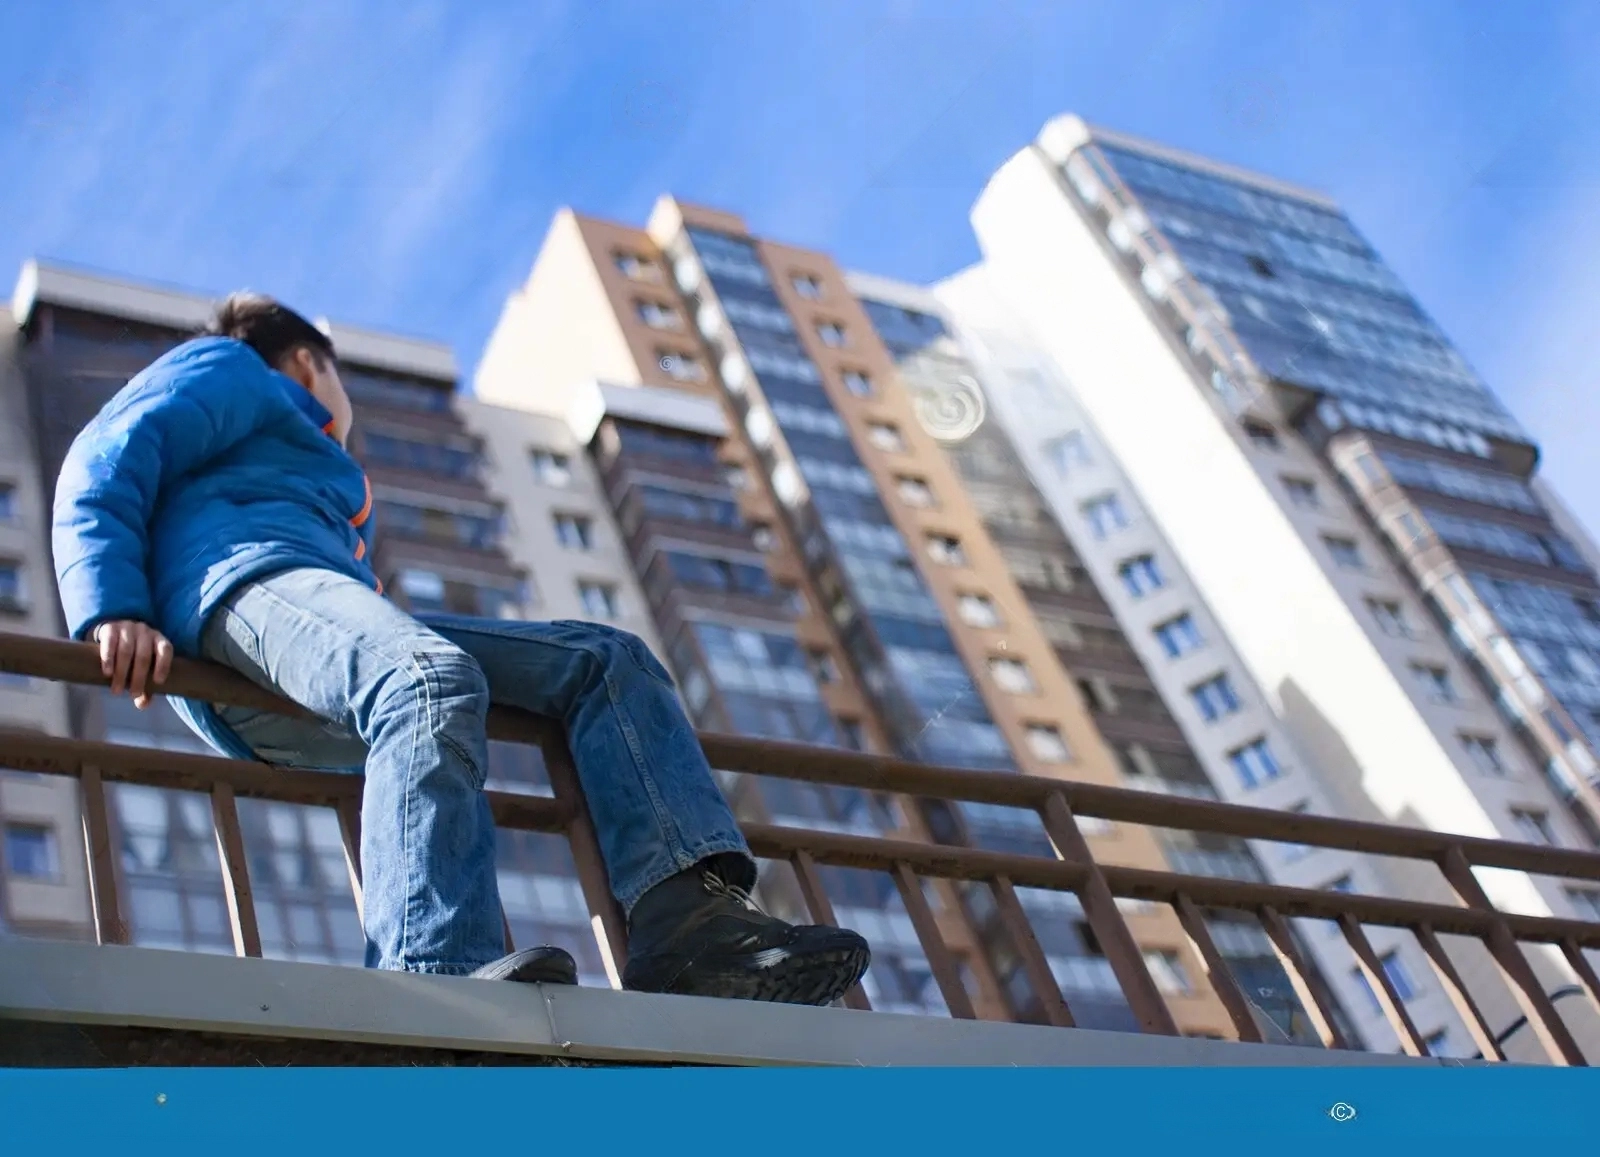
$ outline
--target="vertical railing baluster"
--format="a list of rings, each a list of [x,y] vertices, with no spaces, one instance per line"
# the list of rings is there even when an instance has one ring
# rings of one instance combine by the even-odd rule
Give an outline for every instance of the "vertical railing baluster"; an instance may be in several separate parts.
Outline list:
[[[1053,791],[1040,813],[1047,832],[1062,860],[1082,866],[1088,874],[1079,898],[1086,918],[1119,983],[1130,1008],[1145,1033],[1179,1036],[1177,1025],[1151,974],[1142,954],[1063,794]]]
[[[218,783],[212,787],[211,798],[217,848],[222,869],[222,878],[236,954],[240,956],[261,957],[262,948],[243,841],[234,792],[230,784]]]
[[[1485,1058],[1503,1062],[1506,1058],[1483,1014],[1431,925],[1421,924],[1413,930],[1422,949],[1428,957],[1441,984],[1478,1048],[1480,1055]]]
[[[1248,1000],[1234,978],[1225,959],[1216,945],[1202,913],[1187,894],[1179,892],[1173,906],[1181,925],[1193,944],[1207,971],[1208,980],[1234,1025],[1239,1041],[1261,1043],[1263,1037]]]
[[[962,980],[955,958],[945,943],[932,910],[923,892],[920,879],[906,863],[896,863],[892,875],[947,1007],[954,1018],[976,1019],[976,1013]]]
[[[613,988],[620,988],[622,972],[627,961],[627,934],[625,917],[611,890],[608,874],[565,736],[553,727],[539,745],[555,797],[569,809],[568,842],[603,962]]]
[[[821,925],[838,926],[838,919],[824,888],[815,862],[811,855],[804,851],[796,851],[790,860],[805,904],[812,920]],[[860,983],[856,983],[846,993],[843,1000],[848,1007],[862,1011],[871,1011],[870,1001]]]
[[[1404,1003],[1360,923],[1354,916],[1347,913],[1341,915],[1338,922],[1343,935],[1356,957],[1358,965],[1383,1013],[1400,1042],[1403,1051],[1410,1056],[1421,1057],[1430,1055],[1425,1042],[1405,1007]]]
[[[1586,1066],[1584,1055],[1550,999],[1501,912],[1492,904],[1473,871],[1470,863],[1459,845],[1453,845],[1440,859],[1441,869],[1466,906],[1490,914],[1493,921],[1486,940],[1486,946],[1522,1007],[1543,1048],[1554,1063],[1576,1066]]]
[[[1032,989],[1039,1001],[1048,1024],[1060,1027],[1075,1027],[1075,1019],[1056,979],[1012,883],[1008,877],[1000,876],[989,882],[1003,928],[1018,953]]]
[[[1561,941],[1563,953],[1585,991],[1595,1011],[1600,1011],[1600,978],[1585,956],[1582,948],[1573,938],[1566,938]]]
[[[364,929],[364,895],[361,864],[361,801],[359,797],[353,796],[340,800],[335,807],[345,860],[358,920]]]
[[[97,943],[127,945],[130,941],[130,930],[121,909],[117,856],[111,832],[107,793],[99,768],[86,764],[80,770],[80,798],[82,827]]]
[[[1272,906],[1263,906],[1257,914],[1302,1007],[1311,1021],[1314,1030],[1327,1048],[1347,1049],[1351,1047],[1340,1030],[1334,1015],[1335,1002],[1318,975],[1303,959],[1287,921]]]

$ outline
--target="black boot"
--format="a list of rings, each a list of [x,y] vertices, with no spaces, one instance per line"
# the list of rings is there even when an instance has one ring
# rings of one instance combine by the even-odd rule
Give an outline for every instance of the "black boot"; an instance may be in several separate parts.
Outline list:
[[[479,968],[468,974],[473,978],[511,981],[525,983],[577,984],[577,968],[574,958],[564,950],[554,946],[540,946],[512,953]]]
[[[716,857],[675,875],[648,891],[636,904],[629,920],[629,956],[622,980],[625,989],[814,1005],[832,1004],[862,977],[870,962],[870,946],[857,932],[822,926],[794,926],[759,911],[746,888],[754,882],[754,867],[743,857]]]

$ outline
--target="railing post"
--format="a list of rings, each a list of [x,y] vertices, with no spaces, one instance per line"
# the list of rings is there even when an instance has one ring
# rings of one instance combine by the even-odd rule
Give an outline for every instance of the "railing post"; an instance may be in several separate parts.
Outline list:
[[[1200,910],[1187,894],[1179,892],[1173,905],[1179,920],[1206,968],[1209,981],[1233,1023],[1240,1041],[1260,1043],[1263,1039],[1249,1002],[1233,977],[1225,959],[1216,946]]]
[[[1340,1030],[1334,1016],[1335,1002],[1318,975],[1302,958],[1287,921],[1270,905],[1259,909],[1258,916],[1301,1005],[1326,1048],[1349,1049],[1351,1045]]]
[[[361,837],[361,801],[359,797],[352,796],[340,800],[335,807],[347,869],[358,919],[364,929],[364,893],[360,855]]]
[[[613,987],[620,988],[622,972],[627,962],[627,940],[626,919],[611,890],[607,871],[565,736],[553,727],[540,746],[554,795],[569,810],[567,835],[580,886],[591,914],[591,920],[599,949]]]
[[[1039,812],[1047,832],[1062,860],[1082,866],[1087,874],[1080,898],[1087,920],[1123,990],[1124,997],[1144,1032],[1173,1036],[1180,1035],[1175,1020],[1154,981],[1101,870],[1094,858],[1063,793],[1053,791]]]
[[[1431,925],[1423,924],[1413,930],[1423,951],[1427,954],[1438,978],[1484,1058],[1503,1062],[1506,1058],[1480,1009]]]
[[[805,851],[796,851],[790,859],[805,904],[812,920],[821,925],[837,926],[838,920],[823,885],[813,857]],[[848,1007],[861,1011],[871,1011],[871,1003],[859,981],[846,992],[843,1000]]]
[[[121,912],[117,857],[111,834],[107,794],[99,768],[85,764],[80,771],[80,807],[91,899],[97,943],[127,945],[130,941],[130,929]]]
[[[907,864],[897,862],[892,873],[894,879],[947,1007],[954,1018],[976,1019],[976,1013],[963,983],[954,957],[945,943],[932,910],[923,892],[920,879]]]
[[[1492,903],[1473,872],[1469,861],[1459,845],[1452,845],[1441,858],[1440,865],[1445,877],[1467,906],[1493,915],[1493,921],[1487,940],[1487,947],[1502,973],[1508,980],[1541,1044],[1554,1063],[1585,1067],[1586,1061],[1581,1050],[1550,999],[1501,912]]]
[[[1359,921],[1348,913],[1339,918],[1339,926],[1357,959],[1360,969],[1406,1054],[1419,1057],[1430,1055],[1426,1045],[1416,1026]]]
[[[1010,940],[1017,950],[1031,987],[1038,998],[1048,1023],[1058,1027],[1075,1027],[1076,1022],[1059,984],[1056,980],[1013,885],[1008,877],[998,875],[989,883],[1002,924]]]
[[[231,786],[220,783],[213,786],[211,796],[215,834],[236,954],[240,956],[261,957],[262,948],[234,792]]]

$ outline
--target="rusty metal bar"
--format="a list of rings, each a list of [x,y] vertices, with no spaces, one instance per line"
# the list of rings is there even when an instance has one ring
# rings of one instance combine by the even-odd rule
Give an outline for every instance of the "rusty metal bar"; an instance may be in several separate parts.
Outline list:
[[[819,924],[834,927],[838,926],[838,919],[823,885],[814,859],[806,851],[796,851],[790,859],[805,904],[812,920]],[[862,1011],[871,1011],[870,999],[858,982],[845,993],[844,1002],[848,1007]]]
[[[361,841],[361,802],[353,797],[339,800],[334,809],[338,822],[346,865],[358,918],[364,929],[364,893],[360,853]]]
[[[976,1013],[962,980],[955,958],[945,943],[932,910],[922,890],[921,880],[909,865],[898,863],[893,868],[892,875],[949,1012],[955,1018],[976,1019]]]
[[[622,972],[627,962],[627,933],[626,918],[612,892],[606,867],[571,756],[564,739],[559,743],[547,741],[540,745],[548,775],[557,801],[565,806],[567,818],[565,829],[582,892],[589,910],[599,948],[613,986],[620,988]]]
[[[1212,987],[1229,1016],[1241,1041],[1259,1043],[1263,1038],[1249,1002],[1235,980],[1225,959],[1215,944],[1200,909],[1186,893],[1180,893],[1173,906],[1180,922],[1205,966]]]
[[[1059,794],[1075,813],[1108,820],[1434,861],[1455,847],[1474,865],[1600,881],[1600,853],[1457,836],[1378,823],[1291,813],[1034,776],[995,776],[983,772],[930,766],[877,755],[830,750],[825,760],[806,745],[702,732],[700,740],[713,765],[733,771],[912,796],[925,796],[1037,809]],[[0,632],[0,670],[89,685],[105,685],[96,650],[89,645]],[[301,708],[270,695],[231,671],[189,660],[176,660],[164,692],[300,715]],[[542,744],[551,724],[498,705],[490,711],[490,735],[495,738]]]
[[[121,910],[117,855],[111,833],[107,794],[98,767],[84,764],[79,777],[81,814],[91,898],[97,941],[101,944],[129,944],[130,930]]]
[[[1569,939],[1562,942],[1563,953],[1596,1010],[1600,1010],[1600,978],[1583,953],[1582,949],[1576,942]]]
[[[1039,811],[1046,831],[1062,860],[1080,866],[1086,874],[1079,895],[1086,919],[1121,986],[1129,1007],[1145,1032],[1176,1036],[1180,1034],[1172,1014],[1151,976],[1140,947],[1133,938],[1101,866],[1096,863],[1063,793],[1053,793]]]
[[[217,848],[222,868],[224,893],[226,897],[236,954],[242,956],[261,957],[262,949],[241,830],[233,788],[226,784],[218,784],[210,791]]]
[[[1585,1058],[1519,945],[1507,918],[1494,907],[1472,870],[1472,866],[1460,849],[1453,848],[1442,857],[1440,865],[1445,877],[1467,906],[1493,915],[1486,943],[1490,952],[1523,1008],[1528,1020],[1550,1059],[1557,1064],[1585,1066]]]
[[[1270,905],[1263,905],[1258,912],[1258,916],[1295,991],[1300,1004],[1310,1019],[1314,1030],[1327,1048],[1349,1049],[1351,1045],[1340,1030],[1333,1013],[1337,1005],[1317,974],[1303,959],[1287,922],[1279,911]]]
[[[1047,1022],[1058,1027],[1075,1027],[1076,1021],[1033,930],[1032,926],[1009,878],[1001,874],[989,882],[1002,926],[1017,951],[1031,987],[1039,1001]]]
[[[1501,1047],[1496,1043],[1493,1032],[1431,925],[1423,924],[1414,929],[1419,944],[1427,955],[1441,984],[1473,1039],[1482,1057],[1499,1061],[1506,1059]]]
[[[1406,1054],[1420,1057],[1429,1055],[1429,1050],[1359,921],[1347,914],[1339,920],[1339,926],[1356,957],[1360,969]]]

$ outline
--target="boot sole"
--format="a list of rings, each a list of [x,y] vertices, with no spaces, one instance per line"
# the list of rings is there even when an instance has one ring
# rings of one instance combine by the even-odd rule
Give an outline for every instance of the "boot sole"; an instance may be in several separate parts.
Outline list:
[[[870,963],[870,949],[864,944],[798,954],[776,949],[750,957],[719,962],[701,961],[689,966],[665,985],[624,984],[634,990],[825,1007],[838,1000],[863,977]]]

